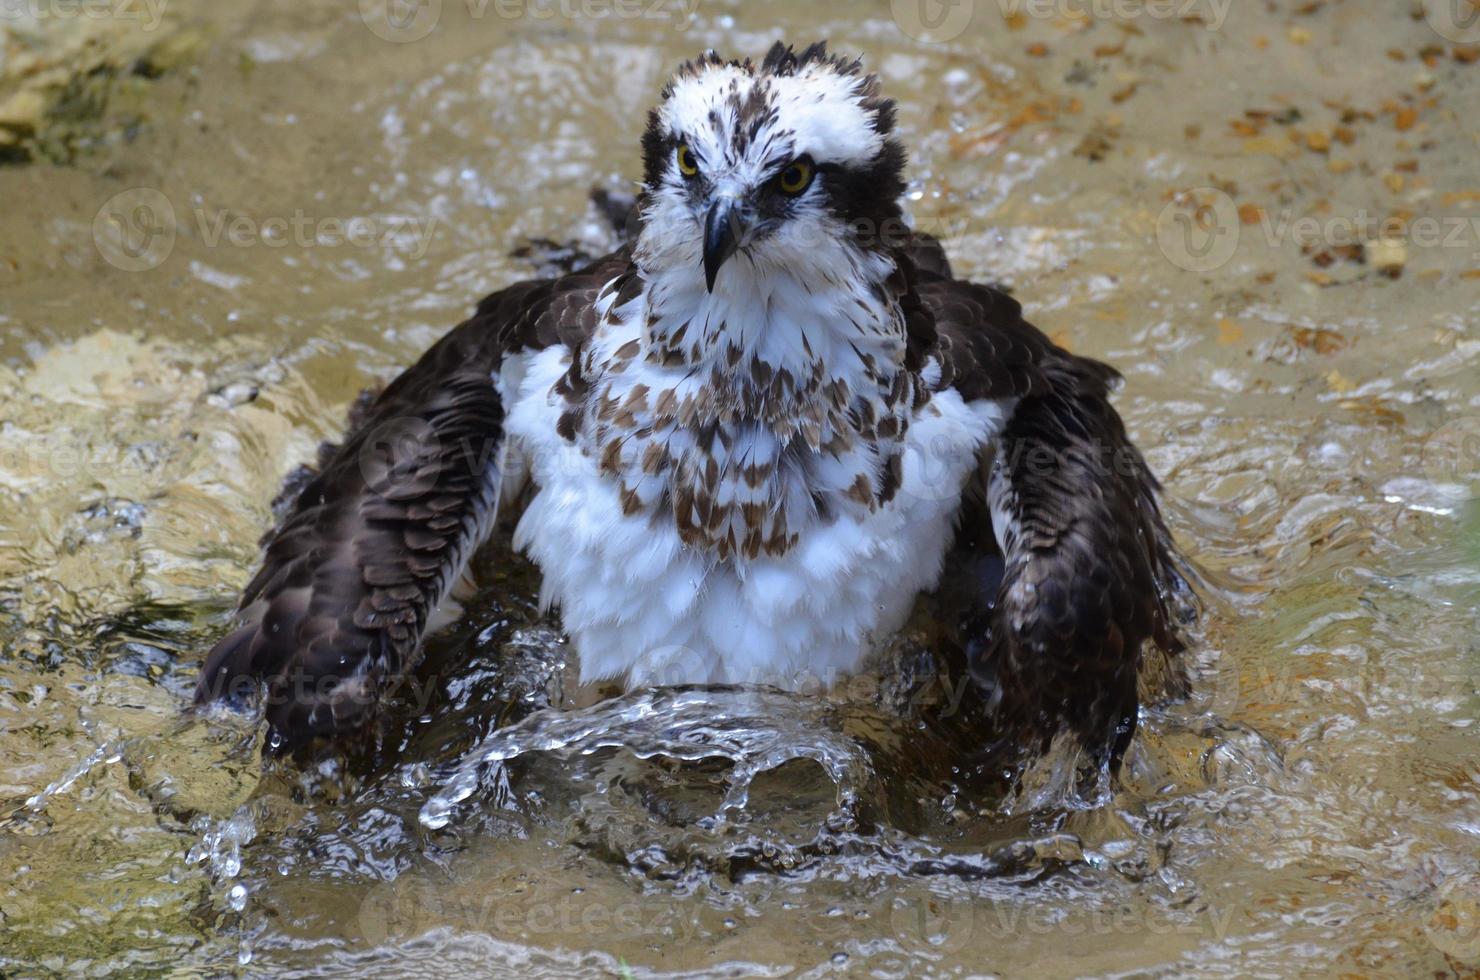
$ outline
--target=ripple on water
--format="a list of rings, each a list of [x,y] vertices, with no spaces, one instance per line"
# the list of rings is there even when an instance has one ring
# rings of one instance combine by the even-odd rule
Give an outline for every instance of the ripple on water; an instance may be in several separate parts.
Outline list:
[[[351,10],[283,2],[237,5],[174,0],[171,12],[217,25],[215,47],[102,167],[0,169],[9,222],[0,227],[0,932],[0,972],[219,972],[564,976],[673,973],[785,975],[1456,973],[1473,967],[1480,595],[1480,504],[1465,440],[1478,409],[1470,250],[1409,247],[1410,268],[1396,281],[1352,261],[1318,273],[1311,256],[1244,225],[1235,262],[1193,275],[1157,254],[1156,215],[1196,186],[1221,187],[1242,205],[1340,217],[1357,208],[1453,218],[1473,195],[1473,153],[1452,137],[1464,71],[1423,21],[1378,5],[1309,4],[1299,22],[1345,46],[1338,61],[1292,41],[1288,10],[1245,4],[1215,33],[1183,19],[1004,20],[978,3],[971,31],[916,43],[887,11],[761,2],[711,10],[671,32],[640,19],[475,17],[476,4],[442,3],[439,29],[415,44],[385,43]],[[257,719],[218,712],[181,720],[197,665],[249,570],[280,477],[339,431],[345,404],[460,319],[478,295],[534,271],[517,242],[567,236],[588,252],[606,243],[583,198],[637,173],[636,133],[663,71],[706,44],[759,53],[779,25],[865,51],[885,72],[913,156],[909,206],[972,276],[1006,281],[1056,340],[1121,366],[1129,381],[1117,401],[1167,487],[1171,525],[1200,570],[1206,614],[1191,636],[1189,697],[1150,698],[1120,786],[1080,793],[1077,759],[1054,751],[1006,797],[937,719],[954,702],[929,624],[908,635],[869,682],[826,699],[737,690],[654,691],[587,704],[571,693],[572,653],[537,607],[538,584],[501,541],[479,569],[487,589],[371,731],[337,757],[263,761]],[[91,219],[121,189],[149,185],[167,195],[182,227],[158,270],[124,274],[98,256]],[[211,245],[200,216],[293,217],[371,219],[389,232],[368,249]],[[1387,100],[1423,109],[1411,139],[1364,115]],[[1358,139],[1309,154],[1294,140],[1341,126]]]

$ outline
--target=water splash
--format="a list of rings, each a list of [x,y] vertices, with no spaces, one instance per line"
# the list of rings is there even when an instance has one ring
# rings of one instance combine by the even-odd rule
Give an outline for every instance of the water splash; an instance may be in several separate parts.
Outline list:
[[[661,757],[683,762],[722,758],[735,764],[726,776],[727,790],[715,819],[746,807],[752,782],[760,775],[799,758],[816,762],[835,785],[838,810],[850,811],[860,795],[876,783],[876,775],[866,753],[855,741],[826,724],[826,707],[777,690],[743,688],[678,688],[635,693],[575,711],[538,713],[492,735],[460,762],[420,811],[420,824],[431,830],[442,829],[452,821],[456,807],[483,789],[497,790],[507,779],[504,763],[528,753],[591,754],[606,748],[619,748],[642,760]]]
[[[75,764],[59,778],[26,800],[23,810],[36,814],[44,812],[51,799],[68,791],[80,780],[101,766],[116,764],[123,758],[127,739],[113,739],[98,745],[91,753]]]
[[[244,806],[223,822],[201,817],[194,829],[201,833],[201,840],[187,853],[187,863],[194,864],[205,861],[214,878],[230,880],[236,878],[242,870],[242,848],[257,836],[256,822],[251,806]]]

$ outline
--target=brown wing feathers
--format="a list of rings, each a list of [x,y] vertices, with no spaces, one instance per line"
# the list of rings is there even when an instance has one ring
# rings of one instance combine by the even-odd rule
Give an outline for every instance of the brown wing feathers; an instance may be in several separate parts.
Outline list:
[[[1064,726],[1077,733],[1085,747],[1117,763],[1134,727],[1137,705],[1137,677],[1143,644],[1151,641],[1170,654],[1180,648],[1169,600],[1182,587],[1156,497],[1159,487],[1108,398],[1119,375],[1107,365],[1063,351],[1023,319],[1017,301],[993,288],[922,273],[918,287],[925,307],[935,318],[944,382],[969,399],[1016,399],[1016,405],[991,459],[988,495],[997,519],[1006,568],[993,610],[979,619],[984,634],[970,639],[974,673],[986,686],[1005,734],[1025,743],[1044,743]]]
[[[198,702],[253,694],[266,681],[266,715],[285,746],[358,727],[375,704],[385,682],[411,666],[433,609],[443,600],[494,516],[504,409],[491,379],[506,352],[565,341],[576,348],[594,325],[593,302],[600,285],[627,267],[628,255],[620,251],[564,278],[519,283],[486,298],[469,321],[452,331],[362,410],[359,426],[323,460],[319,473],[302,489],[281,525],[266,539],[262,567],[244,592],[237,626],[209,653],[195,693]]]

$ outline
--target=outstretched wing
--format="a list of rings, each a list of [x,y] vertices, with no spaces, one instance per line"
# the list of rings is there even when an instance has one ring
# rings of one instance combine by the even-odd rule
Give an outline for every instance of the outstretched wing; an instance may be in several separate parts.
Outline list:
[[[996,542],[1004,558],[1003,578],[968,643],[973,674],[986,686],[1006,734],[1015,739],[1040,744],[1068,728],[1097,756],[1117,763],[1133,732],[1137,710],[1137,680],[1143,647],[1148,640],[1170,654],[1180,647],[1170,602],[1182,586],[1169,536],[1157,505],[1159,485],[1127,434],[1108,397],[1119,376],[1110,366],[1065,352],[1023,319],[1020,304],[999,290],[921,270],[916,287],[924,308],[933,316],[943,384],[956,388],[968,401],[990,399],[1008,406],[1006,426],[984,462],[992,534],[975,535]]]
[[[626,271],[631,259],[625,248],[562,278],[521,282],[483,299],[473,317],[449,333],[368,405],[345,442],[326,454],[319,473],[302,489],[282,523],[265,539],[261,568],[243,593],[236,627],[209,653],[197,684],[196,701],[254,696],[265,684],[266,714],[283,747],[356,728],[365,721],[388,680],[410,667],[434,611],[448,599],[468,560],[491,528],[497,507],[505,410],[494,381],[507,353],[564,342],[577,350],[595,327],[594,301],[603,284]]]

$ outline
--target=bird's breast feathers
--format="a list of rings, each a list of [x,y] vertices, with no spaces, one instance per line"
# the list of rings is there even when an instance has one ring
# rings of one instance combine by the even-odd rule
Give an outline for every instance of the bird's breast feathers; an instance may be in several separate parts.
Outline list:
[[[516,530],[516,543],[543,571],[543,604],[558,607],[580,657],[582,680],[621,679],[629,686],[687,683],[767,683],[794,689],[855,671],[871,647],[901,626],[919,590],[933,588],[951,537],[963,487],[978,465],[980,449],[1001,430],[1008,405],[984,400],[967,405],[954,390],[919,394],[920,377],[892,378],[879,363],[844,377],[819,368],[820,380],[798,364],[788,375],[794,401],[785,420],[758,418],[744,391],[683,358],[665,357],[644,300],[626,310],[603,308],[603,322],[583,352],[561,345],[508,357],[497,379],[509,411],[507,471],[530,478],[533,492]],[[769,376],[739,375],[786,396],[773,371]],[[733,400],[733,410],[712,403],[715,398]],[[849,345],[867,361],[867,345]]]

